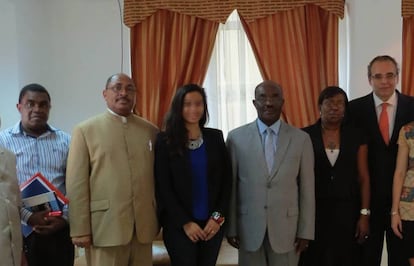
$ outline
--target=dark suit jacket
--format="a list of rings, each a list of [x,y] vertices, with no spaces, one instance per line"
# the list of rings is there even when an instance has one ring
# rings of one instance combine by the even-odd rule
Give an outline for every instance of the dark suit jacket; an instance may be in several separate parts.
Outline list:
[[[158,134],[155,149],[155,168],[156,190],[160,219],[161,224],[164,225],[168,223],[180,228],[185,224],[193,220],[192,215],[192,178],[190,160],[188,149],[183,155],[171,154],[171,149],[166,140],[166,134],[162,132]],[[205,128],[202,131],[204,143],[206,145],[207,161],[208,197],[208,204],[209,212],[219,211],[225,216],[227,215],[231,190],[231,166],[221,130]]]
[[[377,206],[391,206],[393,176],[395,168],[398,147],[397,143],[399,130],[405,124],[414,120],[414,101],[412,97],[401,94],[397,90],[397,107],[394,126],[388,147],[383,140],[380,132],[372,93],[360,98],[354,100],[349,103],[348,113],[350,122],[363,130],[367,136],[368,144],[368,159],[370,175],[371,189],[371,207],[374,208]]]
[[[332,166],[326,154],[325,147],[323,142],[320,119],[317,123],[303,129],[310,135],[312,141],[315,157],[315,195],[316,199],[327,200],[339,200],[357,203],[360,196],[360,192],[358,182],[358,169],[357,154],[361,145],[366,144],[361,131],[349,125],[341,126],[340,152],[334,165]]]

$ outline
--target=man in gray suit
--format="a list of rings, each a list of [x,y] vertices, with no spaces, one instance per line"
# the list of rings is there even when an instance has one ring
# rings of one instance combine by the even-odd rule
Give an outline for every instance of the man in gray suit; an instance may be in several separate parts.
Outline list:
[[[264,81],[255,88],[255,98],[253,102],[258,114],[258,120],[233,130],[229,134],[227,140],[228,149],[231,157],[233,170],[233,192],[231,202],[231,211],[229,217],[228,240],[231,245],[239,249],[239,266],[290,266],[297,265],[300,252],[306,249],[309,240],[313,239],[314,235],[315,210],[314,187],[314,165],[313,150],[310,138],[306,133],[285,123],[279,119],[284,102],[283,92],[280,85],[272,81]]]

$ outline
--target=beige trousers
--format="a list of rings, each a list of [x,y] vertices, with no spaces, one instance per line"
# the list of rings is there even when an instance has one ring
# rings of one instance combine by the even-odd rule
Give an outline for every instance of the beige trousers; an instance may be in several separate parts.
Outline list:
[[[152,244],[143,244],[138,242],[135,233],[132,239],[129,244],[123,246],[105,247],[96,247],[92,246],[85,249],[85,253],[87,264],[89,266],[152,266]]]

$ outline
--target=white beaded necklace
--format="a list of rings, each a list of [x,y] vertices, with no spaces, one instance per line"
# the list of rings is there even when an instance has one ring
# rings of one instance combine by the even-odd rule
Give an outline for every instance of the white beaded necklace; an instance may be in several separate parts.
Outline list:
[[[188,142],[187,146],[190,150],[194,150],[199,148],[203,143],[203,138],[201,134],[200,135],[197,139],[193,140],[190,139]]]

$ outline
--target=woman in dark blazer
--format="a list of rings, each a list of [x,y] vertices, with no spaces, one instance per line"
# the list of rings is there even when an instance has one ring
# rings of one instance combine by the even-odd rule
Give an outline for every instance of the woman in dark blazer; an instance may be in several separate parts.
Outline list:
[[[223,225],[227,214],[231,190],[231,167],[222,133],[220,130],[203,127],[208,119],[206,96],[203,88],[193,84],[189,84],[178,89],[166,118],[165,123],[165,131],[159,133],[155,146],[155,178],[160,222],[163,228],[163,238],[173,266],[213,266],[216,262],[223,237]]]
[[[369,179],[367,160],[367,146],[361,132],[349,125],[344,123],[344,117],[348,101],[345,93],[340,87],[327,87],[320,94],[318,101],[321,117],[316,123],[304,129],[310,135],[314,149],[315,161],[315,191],[316,203],[315,240],[310,243],[307,251],[302,254],[300,265],[335,266],[358,265],[358,243],[363,243],[369,236],[369,202],[370,198]]]

